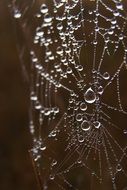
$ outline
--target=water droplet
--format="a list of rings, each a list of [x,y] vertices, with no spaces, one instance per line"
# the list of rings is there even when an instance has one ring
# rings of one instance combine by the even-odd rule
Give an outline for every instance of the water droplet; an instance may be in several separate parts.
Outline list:
[[[84,136],[82,135],[78,135],[78,140],[80,143],[84,142]]]
[[[47,8],[46,4],[42,4],[40,8],[40,12],[44,14],[48,12],[48,8]]]
[[[119,37],[120,40],[123,40],[124,36],[123,34],[120,34]]]
[[[121,171],[122,170],[122,166],[119,164],[118,164],[116,169],[118,170],[116,171]]]
[[[53,160],[51,164],[53,166],[57,164],[57,161],[55,160]]]
[[[77,122],[78,121],[82,121],[83,119],[83,118],[82,114],[77,114],[76,117]]]
[[[63,49],[60,47],[58,47],[56,51],[58,55],[59,53],[59,55],[62,54],[63,54]]]
[[[117,22],[117,21],[114,17],[111,22],[114,26]]]
[[[48,14],[46,14],[44,18],[44,20],[46,23],[50,23],[52,21],[52,17]]]
[[[37,101],[35,103],[35,109],[39,110],[40,109],[42,108],[41,104]]]
[[[31,92],[31,94],[30,99],[34,101],[37,101],[37,97],[34,92]]]
[[[107,72],[106,71],[103,75],[103,78],[106,80],[108,80],[110,77],[109,73]]]
[[[82,71],[83,70],[83,66],[82,65],[78,65],[78,68],[77,66],[78,71]]]
[[[18,19],[19,18],[21,17],[21,12],[17,9],[15,9],[14,12],[14,18]]]
[[[52,174],[48,177],[52,180],[54,180],[55,176]]]
[[[104,90],[102,86],[99,86],[98,89],[98,94],[102,95],[101,94],[105,91]]]
[[[124,129],[123,132],[125,134],[127,134],[127,129]]]
[[[97,43],[96,39],[95,41],[94,39],[93,44],[96,45]]]
[[[112,29],[109,29],[108,34],[112,35],[114,32]]]
[[[95,93],[92,89],[91,87],[85,92],[84,97],[85,101],[90,104],[94,103],[96,99],[96,97]]]
[[[87,106],[84,102],[80,104],[80,108],[83,112],[84,111],[87,109]]]
[[[100,128],[101,124],[99,121],[94,121],[96,122],[93,122],[95,128],[98,128],[96,129]]]
[[[119,1],[116,6],[116,8],[122,10],[123,8],[123,6]]]
[[[84,120],[81,125],[81,129],[84,131],[86,131],[90,130],[91,127],[88,121],[86,120]]]
[[[40,37],[42,37],[44,33],[40,27],[39,26],[36,30],[36,35]]]
[[[67,73],[70,74],[72,73],[72,70],[69,66],[67,69]]]
[[[44,146],[41,146],[40,150],[44,151],[45,149],[46,151],[46,146],[42,145]]]
[[[44,113],[45,116],[47,116],[51,113],[49,109],[47,108],[45,108]]]
[[[114,11],[113,15],[115,16],[119,16],[121,14],[117,11]]]
[[[60,24],[57,24],[57,28],[58,30],[62,30],[63,28],[63,27],[62,23],[58,23]]]
[[[55,115],[57,113],[59,113],[59,108],[58,107],[54,107],[53,112],[54,110]]]

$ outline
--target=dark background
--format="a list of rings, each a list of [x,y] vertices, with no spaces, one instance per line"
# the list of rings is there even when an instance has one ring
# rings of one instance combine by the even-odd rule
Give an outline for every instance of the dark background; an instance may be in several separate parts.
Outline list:
[[[31,140],[28,127],[28,87],[27,83],[23,79],[22,71],[16,47],[16,37],[14,31],[13,25],[11,19],[7,1],[1,0],[0,3],[0,190],[28,190],[37,189],[34,176],[30,158],[29,157],[28,151],[30,148]]]

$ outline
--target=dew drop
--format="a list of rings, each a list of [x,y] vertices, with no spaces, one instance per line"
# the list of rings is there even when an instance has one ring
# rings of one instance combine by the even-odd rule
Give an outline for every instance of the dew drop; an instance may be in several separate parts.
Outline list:
[[[14,12],[14,18],[19,19],[21,16],[21,12],[17,9],[15,9]]]
[[[84,137],[82,135],[78,135],[78,140],[80,143],[84,142]]]
[[[124,129],[123,132],[126,136],[127,133],[127,129]]]
[[[43,145],[40,149],[43,151],[46,150],[46,146]]]
[[[94,121],[96,122],[93,122],[95,128],[98,128],[96,129],[100,128],[101,124],[99,121]]]
[[[122,10],[123,8],[123,6],[119,1],[116,6],[116,8]]]
[[[87,110],[87,106],[84,102],[80,104],[80,109],[83,111]]]
[[[51,174],[49,177],[51,180],[54,180],[55,177],[53,177],[55,176]]]
[[[41,28],[38,27],[36,31],[36,35],[40,37],[42,37],[44,33]]]
[[[51,164],[53,166],[55,166],[57,163],[56,159],[55,161],[54,159]]]
[[[48,12],[48,8],[47,8],[46,4],[42,4],[40,8],[40,12],[44,14]]]
[[[122,166],[119,164],[118,164],[116,169],[118,170],[116,171],[121,171],[122,170]]]
[[[45,116],[48,116],[50,114],[50,110],[47,108],[45,108],[44,113]]]
[[[89,122],[86,120],[84,120],[81,125],[81,129],[84,131],[86,131],[90,130],[91,127],[90,126]]]
[[[99,86],[98,89],[98,94],[101,94],[99,95],[103,94],[104,90],[102,86]]]
[[[119,16],[121,14],[117,11],[114,11],[113,15],[114,13],[114,16]]]
[[[59,108],[58,107],[54,107],[53,111],[54,111],[55,114],[59,113]]]
[[[63,49],[60,47],[58,47],[56,52],[58,53],[56,54],[60,54],[58,55],[63,54]]]
[[[103,78],[106,80],[108,80],[110,77],[109,73],[107,72],[106,71],[103,75]]]
[[[91,87],[85,92],[84,97],[85,101],[90,104],[94,103],[96,99],[96,97],[95,93],[92,89]]]
[[[46,23],[50,23],[52,21],[52,17],[48,14],[46,14],[44,18],[44,20]]]
[[[33,101],[37,101],[37,97],[34,92],[31,92],[30,100],[31,99]]]
[[[82,114],[77,114],[76,117],[77,122],[78,121],[82,121],[83,119]]]

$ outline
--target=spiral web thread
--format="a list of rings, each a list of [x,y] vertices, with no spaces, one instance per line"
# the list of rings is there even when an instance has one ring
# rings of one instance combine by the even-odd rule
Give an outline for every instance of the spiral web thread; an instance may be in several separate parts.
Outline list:
[[[78,0],[52,0],[50,1],[42,1],[36,8],[33,15],[35,26],[30,53],[31,58],[30,85],[30,130],[33,141],[33,145],[31,152],[35,165],[39,173],[42,185],[41,189],[60,189],[64,190],[71,189],[75,190],[90,189],[104,189],[105,184],[109,184],[109,189],[127,189],[127,131],[125,122],[127,122],[127,113],[126,90],[127,82],[126,78],[127,74],[127,19],[124,1],[116,0],[105,1],[105,0],[88,1]],[[14,18],[22,21],[26,14],[37,4],[37,1],[31,1],[28,6],[21,9],[19,5],[14,1],[13,6]],[[22,27],[26,27],[26,22]]]

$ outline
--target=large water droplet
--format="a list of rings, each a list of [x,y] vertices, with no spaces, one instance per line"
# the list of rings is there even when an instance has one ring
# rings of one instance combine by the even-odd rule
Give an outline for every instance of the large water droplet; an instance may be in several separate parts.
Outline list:
[[[86,131],[90,130],[91,127],[88,121],[86,120],[84,120],[81,125],[81,129],[84,131]]]
[[[94,103],[96,99],[96,97],[95,93],[92,89],[91,87],[85,92],[84,97],[85,101],[90,104]]]

